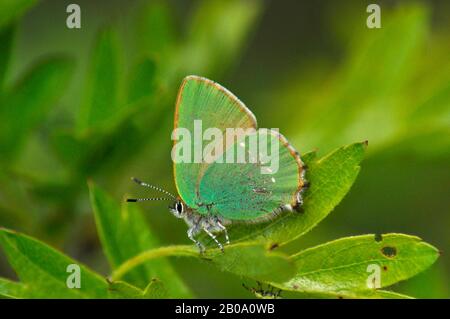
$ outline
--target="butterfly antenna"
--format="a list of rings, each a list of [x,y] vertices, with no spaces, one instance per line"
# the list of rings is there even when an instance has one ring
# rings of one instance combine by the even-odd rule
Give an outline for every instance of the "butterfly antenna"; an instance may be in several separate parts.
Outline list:
[[[172,199],[160,197],[156,198],[129,198],[125,201],[129,202],[133,202],[150,201],[159,201],[166,200],[171,201]]]
[[[134,177],[130,178],[136,183],[142,186],[150,188],[158,191],[164,194],[169,196],[174,199],[176,199],[176,197],[172,194],[167,191],[155,186],[151,185],[140,180]]]

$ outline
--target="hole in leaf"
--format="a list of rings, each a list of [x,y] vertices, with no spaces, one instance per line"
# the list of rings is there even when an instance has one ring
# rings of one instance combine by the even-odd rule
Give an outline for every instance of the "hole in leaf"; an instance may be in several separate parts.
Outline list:
[[[396,256],[397,252],[396,248],[394,247],[386,246],[382,248],[381,251],[383,255],[389,258],[392,258]]]
[[[383,270],[386,271],[387,271],[388,267],[387,266],[383,266]]]
[[[277,248],[278,246],[279,248],[279,244],[277,243],[273,243],[269,248],[270,252],[271,251]]]
[[[381,234],[375,234],[374,238],[376,242],[381,242],[383,239]]]

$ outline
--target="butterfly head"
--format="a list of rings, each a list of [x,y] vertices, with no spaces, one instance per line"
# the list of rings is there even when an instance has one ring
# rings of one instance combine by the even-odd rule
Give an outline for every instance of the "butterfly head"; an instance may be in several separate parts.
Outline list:
[[[187,208],[183,202],[179,199],[177,199],[173,204],[169,206],[169,209],[170,211],[175,217],[180,218],[184,218],[186,215]]]

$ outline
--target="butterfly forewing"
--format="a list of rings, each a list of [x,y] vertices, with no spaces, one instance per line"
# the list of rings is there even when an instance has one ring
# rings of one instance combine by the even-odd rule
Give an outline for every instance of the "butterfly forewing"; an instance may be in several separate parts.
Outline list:
[[[218,84],[210,80],[196,76],[189,76],[184,79],[178,94],[176,106],[174,128],[186,128],[191,134],[192,139],[194,139],[194,121],[201,120],[201,128],[203,132],[209,128],[216,128],[225,135],[226,128],[256,128],[257,126],[255,117],[245,106],[240,100],[227,90]],[[202,149],[210,142],[206,141],[201,141],[202,145],[191,143],[191,148],[192,162],[188,163],[174,163],[174,173],[176,186],[180,196],[186,204],[192,208],[196,208],[199,201],[199,186],[203,175],[207,168],[208,164],[200,162],[196,163],[194,157],[195,147]],[[217,141],[224,144],[223,151],[229,147],[224,141]],[[204,212],[200,208],[199,213]]]

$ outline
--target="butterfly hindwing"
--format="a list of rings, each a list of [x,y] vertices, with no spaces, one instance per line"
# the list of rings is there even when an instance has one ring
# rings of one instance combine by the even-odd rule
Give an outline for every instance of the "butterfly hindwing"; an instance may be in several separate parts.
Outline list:
[[[231,220],[253,221],[270,218],[283,206],[287,205],[296,206],[298,199],[297,195],[303,186],[303,165],[297,152],[290,146],[285,138],[276,131],[259,129],[255,134],[262,138],[264,134],[271,145],[278,144],[278,165],[269,166],[269,163],[262,163],[249,145],[250,138],[248,136],[228,149],[226,153],[232,150],[236,154],[239,148],[243,148],[246,153],[246,163],[216,163],[209,165],[201,180],[199,191],[202,203],[209,206],[209,212]]]

